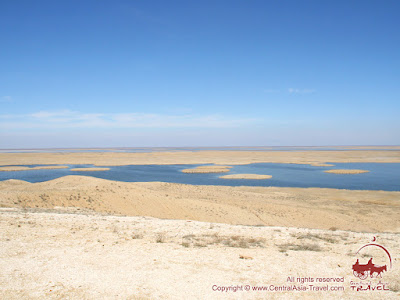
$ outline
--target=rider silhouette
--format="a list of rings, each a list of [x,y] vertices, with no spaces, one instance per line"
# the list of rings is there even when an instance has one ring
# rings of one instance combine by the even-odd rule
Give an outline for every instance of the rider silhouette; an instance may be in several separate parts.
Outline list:
[[[371,257],[366,266],[369,266],[367,267],[371,268],[375,265],[372,263],[372,259]]]

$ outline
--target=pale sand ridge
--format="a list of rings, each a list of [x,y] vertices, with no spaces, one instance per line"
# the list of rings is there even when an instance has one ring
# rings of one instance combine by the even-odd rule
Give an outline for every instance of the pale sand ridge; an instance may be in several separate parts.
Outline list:
[[[168,219],[184,219],[233,224],[301,227],[327,229],[334,227],[345,230],[400,232],[400,192],[376,191],[364,191],[312,188],[251,187],[245,186],[236,187],[222,186],[202,186],[155,182],[119,182],[83,176],[67,176],[50,181],[38,183],[25,183],[21,181],[8,181],[0,182],[0,207],[52,208],[56,206],[67,207],[76,207],[94,210],[98,212],[136,216],[149,216]]]

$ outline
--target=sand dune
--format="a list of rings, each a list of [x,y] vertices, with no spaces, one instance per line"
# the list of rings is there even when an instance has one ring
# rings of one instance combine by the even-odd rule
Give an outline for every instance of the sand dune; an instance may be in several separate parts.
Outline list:
[[[335,189],[259,187],[199,186],[158,182],[138,183],[119,182],[83,176],[67,176],[46,182],[38,183],[26,183],[19,181],[5,181],[0,184],[0,206],[7,207],[52,208],[56,206],[85,208],[104,213],[119,214],[135,216],[149,216],[168,219],[188,219],[202,221],[235,224],[302,227],[328,229],[333,227],[344,230],[400,232],[400,192],[339,190]]]

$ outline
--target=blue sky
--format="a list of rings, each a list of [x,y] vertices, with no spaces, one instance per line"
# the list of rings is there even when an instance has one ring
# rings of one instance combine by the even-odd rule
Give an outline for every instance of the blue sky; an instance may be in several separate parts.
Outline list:
[[[0,148],[67,147],[203,146],[338,145],[399,145],[400,141],[400,38],[399,1],[167,1],[40,1],[17,1],[0,1]]]

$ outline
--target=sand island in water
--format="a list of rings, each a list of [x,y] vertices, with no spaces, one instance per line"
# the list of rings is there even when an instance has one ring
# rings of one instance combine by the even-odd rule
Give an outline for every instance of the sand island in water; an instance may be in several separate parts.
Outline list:
[[[106,171],[111,169],[109,168],[75,168],[71,169],[71,171]]]
[[[219,178],[228,179],[268,179],[273,177],[270,175],[252,174],[231,174],[229,175],[224,175],[219,177]]]
[[[366,173],[370,172],[368,170],[352,169],[336,169],[332,170],[329,170],[323,171],[327,173],[340,174],[357,174]]]
[[[185,169],[181,171],[184,173],[220,173],[229,172],[232,167],[230,166],[225,166],[214,165],[210,166],[199,166],[195,168],[189,169]]]

